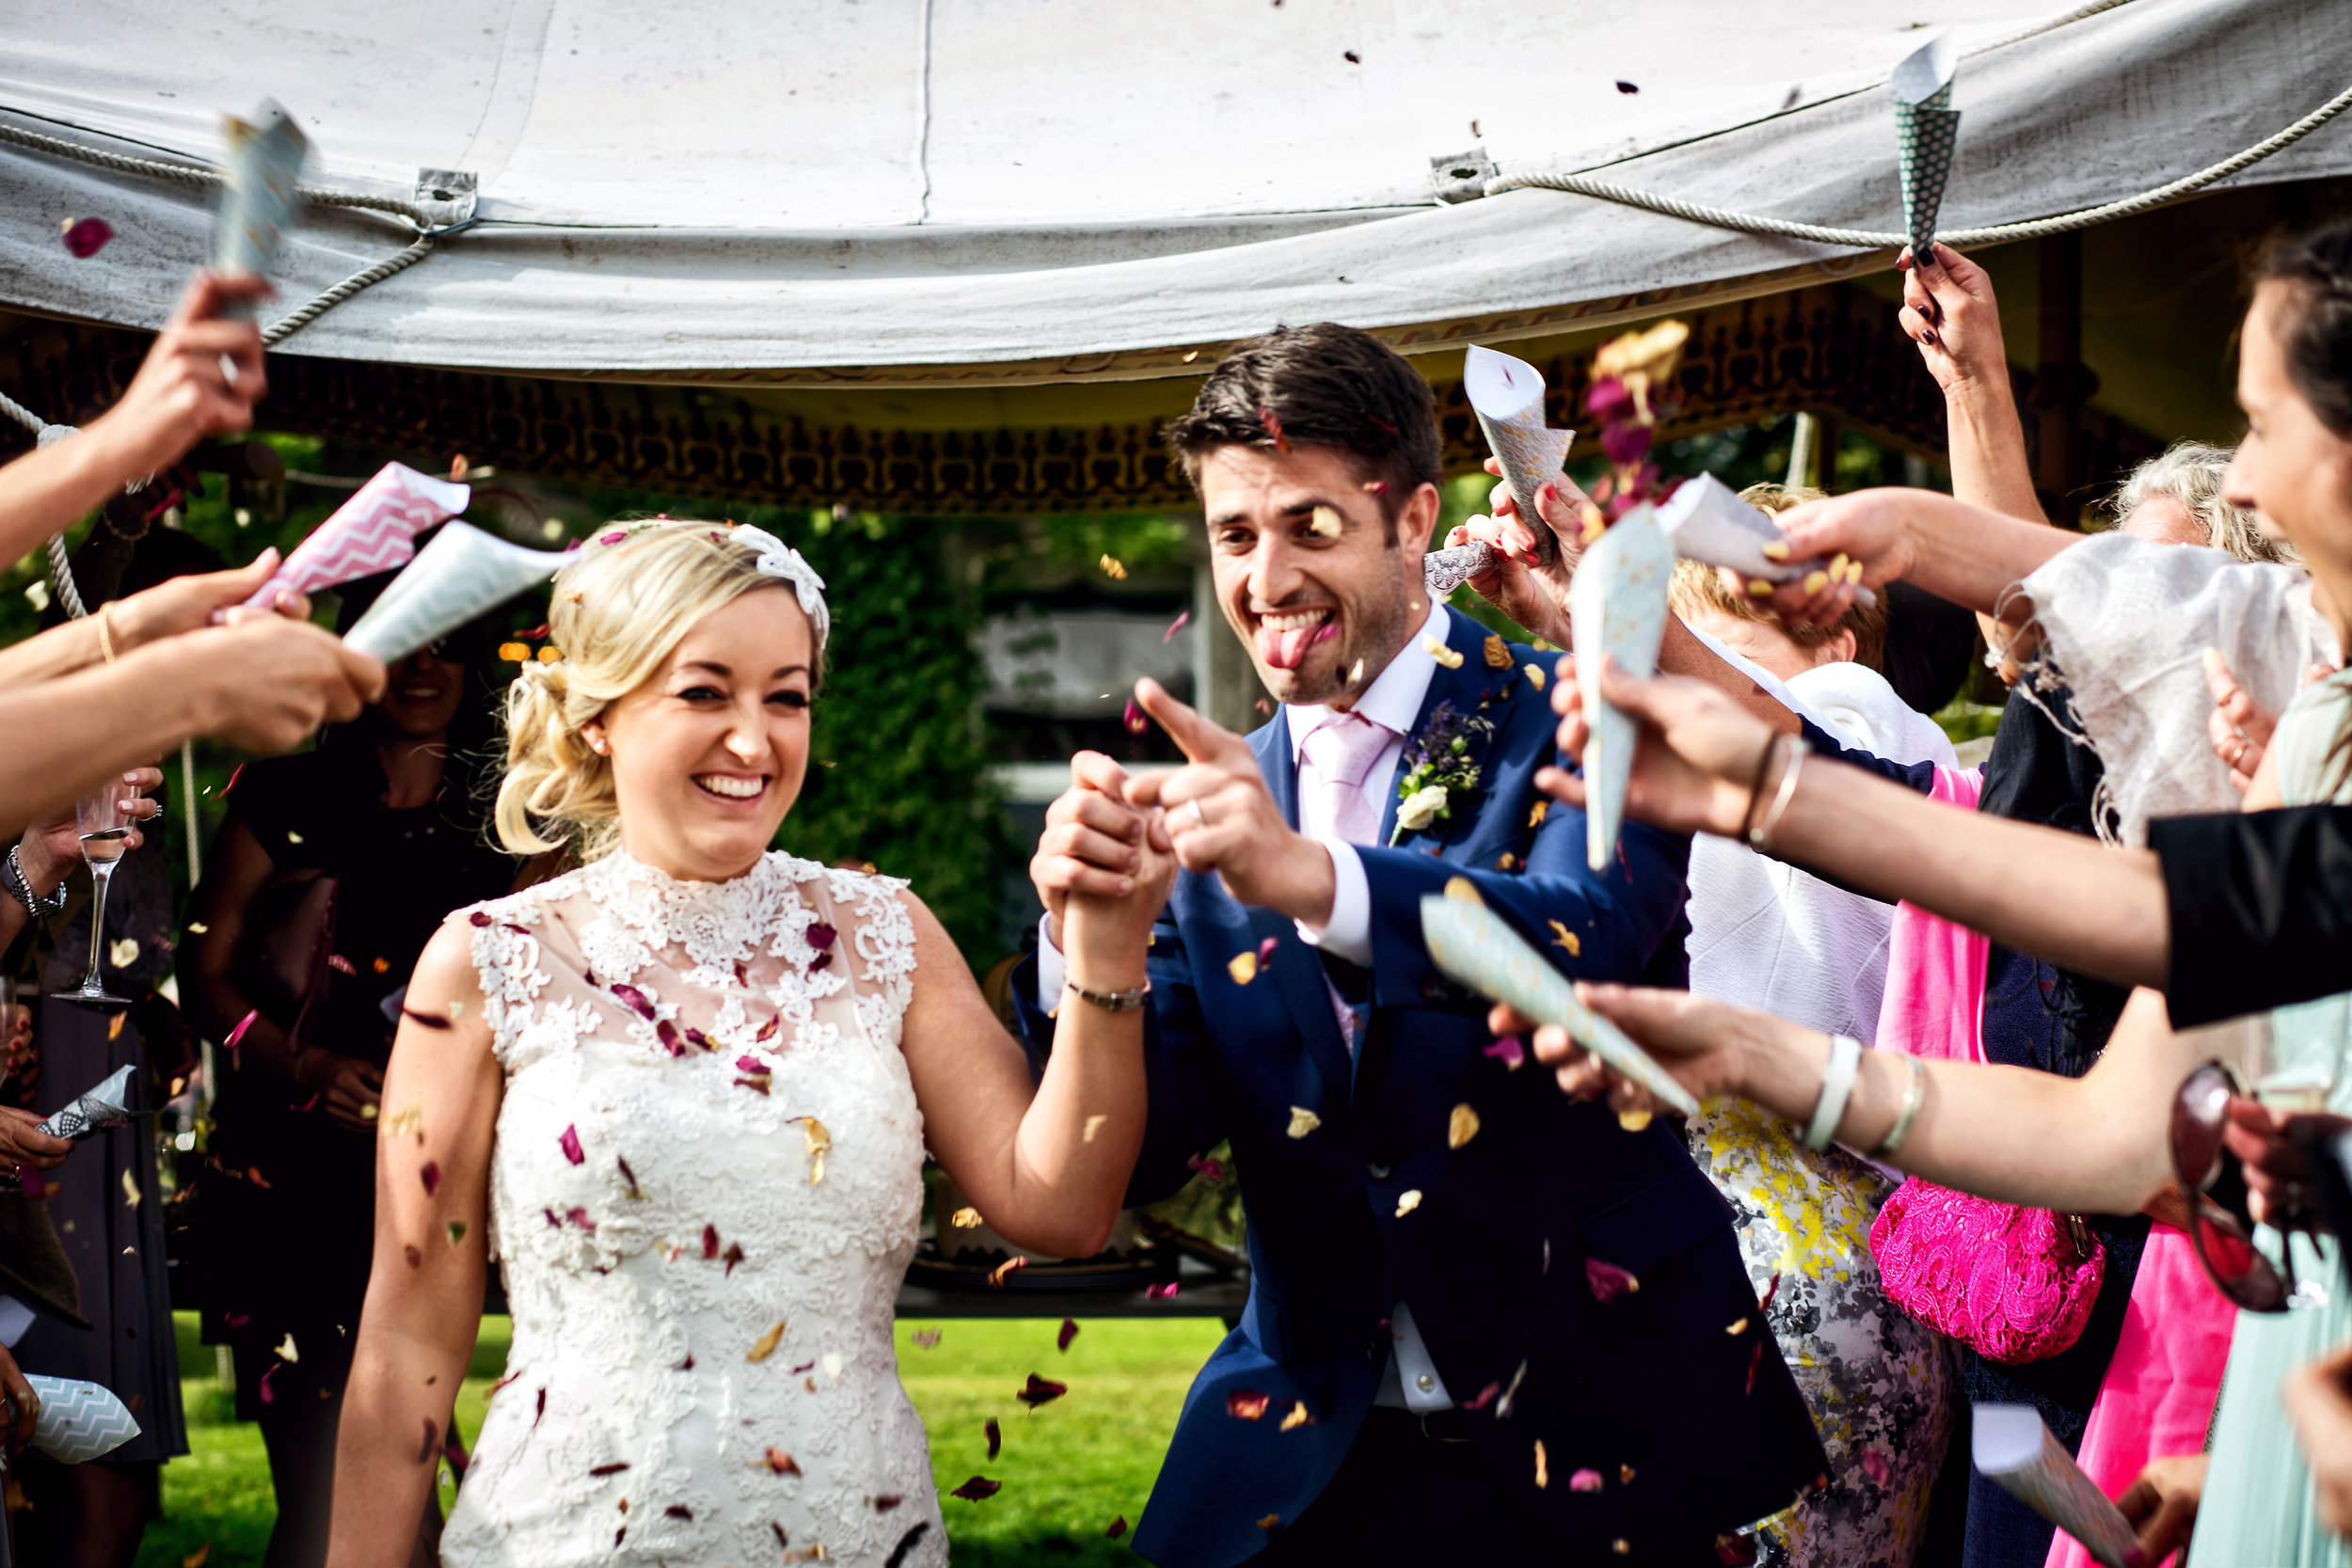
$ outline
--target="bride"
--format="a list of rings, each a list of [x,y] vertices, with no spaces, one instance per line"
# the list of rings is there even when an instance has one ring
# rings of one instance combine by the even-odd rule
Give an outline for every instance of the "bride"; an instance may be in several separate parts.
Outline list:
[[[765,851],[803,781],[828,622],[820,580],[797,553],[756,529],[660,519],[606,531],[555,578],[551,629],[562,661],[526,666],[509,699],[507,764],[495,816],[502,842],[524,854],[575,842],[580,869],[450,917],[417,964],[383,1090],[374,1262],[340,1425],[330,1561],[343,1568],[409,1561],[477,1331],[488,1258],[499,1258],[514,1318],[514,1343],[440,1547],[446,1563],[543,1567],[596,1561],[945,1563],[947,1550],[922,1427],[896,1375],[893,1299],[916,1242],[927,1147],[1002,1235],[1051,1256],[1089,1256],[1107,1237],[1145,1127],[1141,1004],[1149,932],[1174,863],[1144,844],[1135,873],[1069,905],[1073,986],[1041,1084],[987,1006],[949,937],[902,882]]]

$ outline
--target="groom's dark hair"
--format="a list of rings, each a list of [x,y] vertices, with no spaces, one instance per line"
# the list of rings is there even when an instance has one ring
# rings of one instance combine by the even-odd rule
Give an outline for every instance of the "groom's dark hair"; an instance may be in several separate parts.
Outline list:
[[[1164,428],[1163,436],[1197,488],[1200,463],[1216,449],[1235,444],[1272,450],[1296,445],[1336,449],[1353,457],[1367,482],[1386,482],[1381,497],[1391,544],[1397,509],[1422,483],[1438,483],[1441,477],[1439,438],[1431,387],[1406,359],[1378,339],[1359,329],[1327,322],[1275,330],[1236,344],[1208,375],[1189,411]]]

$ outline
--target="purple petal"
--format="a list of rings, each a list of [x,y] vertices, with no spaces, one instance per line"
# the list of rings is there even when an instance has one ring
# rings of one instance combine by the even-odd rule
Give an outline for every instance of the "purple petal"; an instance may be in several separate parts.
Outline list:
[[[584,1152],[575,1126],[567,1126],[559,1136],[559,1147],[569,1163],[576,1166],[584,1162]]]

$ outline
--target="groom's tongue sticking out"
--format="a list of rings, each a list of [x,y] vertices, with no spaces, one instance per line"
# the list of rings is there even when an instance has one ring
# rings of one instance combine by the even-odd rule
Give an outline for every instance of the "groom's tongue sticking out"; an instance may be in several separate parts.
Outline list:
[[[1170,442],[1191,468],[1203,502],[1218,598],[1269,692],[1285,705],[1349,706],[1424,623],[1429,610],[1421,562],[1438,512],[1437,443],[1429,389],[1383,346],[1359,333],[1323,324],[1271,333],[1220,363],[1192,412],[1168,432]]]

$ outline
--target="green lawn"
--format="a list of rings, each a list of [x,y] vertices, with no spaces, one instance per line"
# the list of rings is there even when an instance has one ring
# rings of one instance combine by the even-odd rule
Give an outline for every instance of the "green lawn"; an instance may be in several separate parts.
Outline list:
[[[1104,1320],[1085,1323],[1067,1354],[1056,1351],[1057,1321],[952,1321],[900,1323],[897,1338],[904,1381],[929,1429],[936,1480],[944,1495],[977,1473],[1003,1483],[999,1494],[978,1503],[942,1496],[958,1568],[1034,1561],[1041,1557],[1075,1564],[1133,1563],[1125,1543],[1104,1539],[1114,1517],[1137,1520],[1190,1379],[1224,1332],[1215,1320]],[[193,1452],[164,1469],[165,1519],[148,1531],[138,1568],[178,1568],[185,1557],[211,1543],[207,1568],[249,1568],[260,1561],[274,1511],[258,1429],[235,1422],[213,1375],[214,1352],[197,1344],[194,1316],[177,1314],[182,1365],[185,1401]],[[487,1388],[503,1368],[510,1330],[506,1319],[489,1318],[457,1404],[460,1430],[470,1438],[480,1429]],[[1067,1397],[1033,1411],[1013,1397],[1032,1370],[1070,1385]],[[1003,1450],[988,1463],[983,1423],[993,1416],[1003,1427]],[[911,1338],[917,1329],[939,1333],[937,1346],[926,1350]]]

